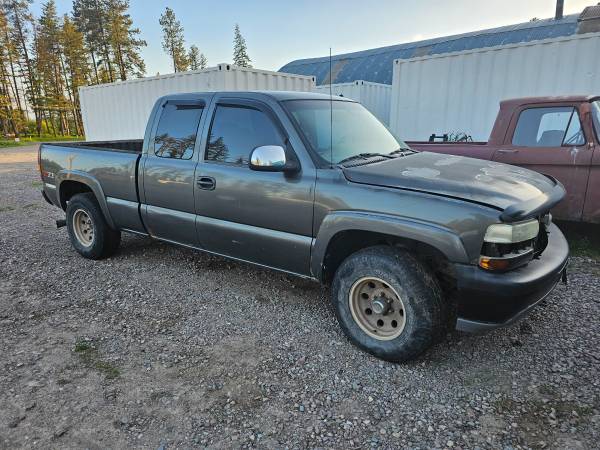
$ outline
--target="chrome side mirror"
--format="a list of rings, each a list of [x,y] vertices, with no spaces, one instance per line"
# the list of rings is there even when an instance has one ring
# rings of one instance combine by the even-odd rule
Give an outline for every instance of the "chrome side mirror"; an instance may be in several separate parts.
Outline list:
[[[283,171],[287,172],[297,170],[298,166],[294,161],[288,161],[286,157],[286,153],[283,147],[275,145],[266,145],[257,147],[251,152],[249,166],[252,170],[261,171]]]

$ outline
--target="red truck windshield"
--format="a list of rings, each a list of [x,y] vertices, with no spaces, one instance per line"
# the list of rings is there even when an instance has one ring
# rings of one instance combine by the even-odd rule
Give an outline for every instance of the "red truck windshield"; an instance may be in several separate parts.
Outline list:
[[[401,148],[407,148],[406,144],[394,136],[385,126],[360,104],[346,101],[312,100],[292,100],[284,102],[285,106],[296,121],[301,131],[310,143],[313,149],[324,161],[336,164],[343,160],[353,156],[365,153],[374,153],[389,154]]]

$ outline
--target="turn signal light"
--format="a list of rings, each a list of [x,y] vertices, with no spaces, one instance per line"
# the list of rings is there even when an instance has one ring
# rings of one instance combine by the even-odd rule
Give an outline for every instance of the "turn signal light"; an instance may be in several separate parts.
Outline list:
[[[499,271],[504,271],[510,268],[511,262],[509,259],[505,259],[491,258],[483,256],[479,258],[479,266],[484,269],[488,270]]]

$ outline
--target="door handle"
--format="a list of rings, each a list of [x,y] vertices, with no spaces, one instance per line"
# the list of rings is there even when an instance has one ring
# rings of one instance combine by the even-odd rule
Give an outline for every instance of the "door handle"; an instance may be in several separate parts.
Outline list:
[[[209,190],[214,190],[216,186],[216,182],[214,178],[212,177],[204,176],[200,176],[197,181],[197,185],[200,189]]]
[[[498,153],[511,154],[517,153],[520,151],[516,149],[500,149],[499,148]]]

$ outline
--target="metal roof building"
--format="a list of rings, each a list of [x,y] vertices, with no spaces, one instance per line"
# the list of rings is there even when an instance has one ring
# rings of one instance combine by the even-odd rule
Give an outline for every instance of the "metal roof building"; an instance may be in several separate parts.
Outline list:
[[[580,33],[600,30],[590,29],[583,17],[586,11],[581,14],[568,15],[558,19],[545,19],[462,34],[390,46],[332,56],[332,74],[329,73],[329,56],[325,57],[297,60],[284,65],[279,71],[303,75],[316,76],[316,84],[343,83],[359,80],[388,84],[392,84],[393,68],[393,61],[397,59],[405,59],[512,44],[524,43],[532,41],[569,36]]]

